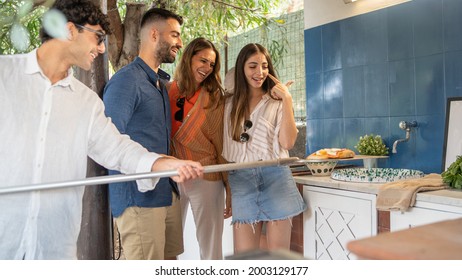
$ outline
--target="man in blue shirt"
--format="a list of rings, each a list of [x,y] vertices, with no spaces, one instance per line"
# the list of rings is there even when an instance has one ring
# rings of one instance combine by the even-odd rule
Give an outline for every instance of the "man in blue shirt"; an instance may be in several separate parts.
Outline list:
[[[181,17],[167,10],[156,8],[150,8],[143,16],[141,23],[140,36],[141,42],[139,55],[134,61],[117,72],[106,85],[103,99],[106,107],[106,113],[112,120],[122,134],[126,134],[150,151],[162,154],[169,154],[171,126],[169,100],[166,88],[158,74],[160,63],[173,63],[176,56],[182,45],[180,34],[180,27],[183,21]],[[123,251],[127,259],[158,259],[173,258],[183,252],[183,245],[181,216],[178,191],[176,184],[168,178],[162,178],[153,191],[139,192],[135,182],[115,183],[109,185],[110,205],[120,234]],[[118,172],[110,171],[111,175]]]

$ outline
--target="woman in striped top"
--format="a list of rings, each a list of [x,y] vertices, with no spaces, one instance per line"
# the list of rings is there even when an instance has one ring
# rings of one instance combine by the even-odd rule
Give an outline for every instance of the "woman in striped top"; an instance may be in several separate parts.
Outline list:
[[[258,44],[248,44],[240,52],[237,58],[234,71],[234,88],[231,97],[226,100],[224,115],[224,137],[223,156],[227,161],[241,163],[262,160],[267,160],[290,157],[288,151],[294,146],[298,132],[293,115],[292,98],[288,90],[288,86],[281,83],[277,80],[268,51],[262,46]],[[290,170],[287,166],[272,166],[231,171],[228,178],[231,189],[233,208],[234,249],[236,253],[258,249],[263,225],[266,224],[266,238],[268,249],[290,249],[291,223],[291,218],[305,210],[306,206],[296,186]]]
[[[172,155],[181,159],[194,159],[204,165],[211,165],[225,162],[221,155],[223,143],[223,113],[224,101],[220,75],[220,58],[219,53],[211,41],[202,38],[195,38],[185,49],[175,73],[174,80],[170,86],[169,95],[172,118]],[[227,195],[226,209],[224,203],[224,194],[226,178],[226,174],[218,173],[204,174],[203,179],[197,179],[179,184],[181,202],[183,214],[183,226],[185,221],[187,210],[190,203],[196,227],[196,237],[199,243],[201,259],[222,259],[222,238],[224,218],[230,217],[230,196]]]

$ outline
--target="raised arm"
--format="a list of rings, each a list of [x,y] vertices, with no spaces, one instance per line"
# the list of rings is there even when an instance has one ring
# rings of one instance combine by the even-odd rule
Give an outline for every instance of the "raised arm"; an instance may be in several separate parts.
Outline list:
[[[276,85],[272,88],[270,93],[274,98],[282,100],[282,113],[281,126],[279,134],[279,142],[282,147],[287,150],[292,149],[295,144],[298,132],[295,121],[293,109],[293,104],[292,97],[287,87],[292,84],[292,81],[288,82],[286,85],[282,83],[276,78],[272,75],[268,73],[268,77],[274,81]]]

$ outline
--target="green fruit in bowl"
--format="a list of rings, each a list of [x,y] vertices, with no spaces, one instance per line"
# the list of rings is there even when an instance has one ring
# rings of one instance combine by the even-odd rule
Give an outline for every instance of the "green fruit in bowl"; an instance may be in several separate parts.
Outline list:
[[[380,135],[376,135],[372,134],[368,135],[367,134],[365,135],[360,137],[360,138],[356,146],[354,146],[358,151],[361,155],[370,155],[381,156],[388,155],[388,149]]]

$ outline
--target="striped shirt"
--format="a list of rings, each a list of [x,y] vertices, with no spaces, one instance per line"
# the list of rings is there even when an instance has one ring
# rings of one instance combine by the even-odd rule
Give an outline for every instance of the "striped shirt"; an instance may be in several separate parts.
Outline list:
[[[250,120],[252,123],[252,127],[246,130],[250,137],[249,141],[245,142],[238,142],[233,140],[231,134],[231,121],[232,97],[227,99],[225,104],[224,119],[223,156],[227,161],[240,163],[243,162],[249,162],[263,160],[269,160],[289,157],[288,150],[282,148],[279,143],[279,134],[282,118],[282,102],[274,99],[270,98],[268,94],[265,94],[250,115]]]
[[[184,113],[185,117],[178,129],[172,137],[172,155],[178,158],[183,159],[198,161],[204,166],[225,163],[224,159],[220,156],[223,144],[222,140],[223,132],[223,103],[216,108],[203,109],[209,101],[209,94],[203,90],[199,90],[195,93],[201,96],[190,99],[189,103],[194,101],[194,105],[189,107],[185,101]],[[176,101],[179,96],[179,89],[175,80],[171,86],[169,92],[170,103],[172,115],[172,121],[175,123],[174,115],[176,111]],[[223,173],[208,173],[203,176],[204,180],[215,181],[222,180],[226,181],[227,176]]]

